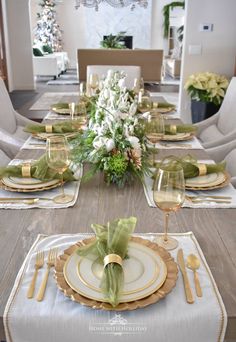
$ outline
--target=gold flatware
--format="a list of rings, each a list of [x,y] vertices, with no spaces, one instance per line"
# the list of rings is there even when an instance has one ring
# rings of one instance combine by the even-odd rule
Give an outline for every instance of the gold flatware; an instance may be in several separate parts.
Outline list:
[[[25,204],[30,205],[34,204],[41,200],[49,201],[53,201],[53,199],[49,198],[6,198],[2,199],[1,197],[0,202],[1,203],[9,204],[16,203],[21,203]]]
[[[50,249],[48,256],[47,267],[47,269],[42,282],[38,293],[36,298],[38,302],[39,301],[42,301],[44,297],[45,292],[48,279],[49,274],[50,272],[50,268],[54,266],[56,261],[57,255],[57,248],[52,248],[54,249]]]
[[[29,287],[27,294],[27,298],[29,299],[33,298],[34,295],[35,285],[38,273],[38,270],[43,267],[44,261],[44,252],[42,251],[38,251],[36,255],[36,259],[34,268],[35,268],[34,274]]]
[[[185,265],[183,253],[183,251],[181,248],[178,250],[177,257],[177,261],[183,277],[184,286],[185,290],[186,299],[189,304],[190,304],[194,303],[194,299],[192,293],[192,292],[189,281]]]
[[[199,258],[195,255],[193,254],[189,254],[187,258],[187,267],[193,271],[194,275],[194,280],[196,293],[198,297],[202,297],[202,290],[201,288],[199,279],[197,271],[198,270],[200,266],[200,262]]]
[[[193,203],[211,202],[216,203],[231,203],[231,200],[227,200],[215,199],[211,198],[213,199],[208,198],[210,199],[204,198],[206,199],[200,198],[195,199],[191,198],[188,198],[187,196],[187,200],[188,199]]]
[[[229,196],[222,196],[206,195],[199,195],[191,196],[185,195],[186,198],[191,199],[209,199],[207,198],[212,199],[210,198],[215,199],[223,199],[230,200],[233,198]]]

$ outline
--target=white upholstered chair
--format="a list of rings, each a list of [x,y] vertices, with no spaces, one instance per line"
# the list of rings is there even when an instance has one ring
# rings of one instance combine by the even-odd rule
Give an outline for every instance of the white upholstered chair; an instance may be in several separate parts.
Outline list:
[[[98,75],[100,79],[106,77],[108,70],[120,71],[124,71],[126,73],[125,84],[127,88],[132,89],[134,85],[134,79],[136,78],[140,78],[141,76],[141,67],[139,66],[126,66],[120,65],[116,66],[112,65],[88,65],[87,68],[87,80],[89,80],[89,75],[92,74],[96,74]]]
[[[0,149],[7,153],[9,157],[14,157],[27,138],[28,138],[29,134],[23,131],[24,126],[30,123],[36,123],[24,117],[15,111],[12,104],[8,93],[3,80],[0,77],[0,102],[1,106],[0,107]]]
[[[231,182],[235,188],[236,186],[236,140],[235,140],[222,145],[207,149],[206,151],[211,157],[213,159],[217,162],[224,160],[226,161],[226,168],[227,170],[230,174],[232,178],[231,177]]]
[[[6,166],[10,161],[10,159],[0,148],[0,167],[2,166]]]
[[[196,124],[198,130],[197,134],[202,143],[205,148],[209,148],[221,145],[231,141],[236,138],[236,77],[233,77],[230,83],[228,88],[224,99],[220,109],[216,114],[206,120]]]

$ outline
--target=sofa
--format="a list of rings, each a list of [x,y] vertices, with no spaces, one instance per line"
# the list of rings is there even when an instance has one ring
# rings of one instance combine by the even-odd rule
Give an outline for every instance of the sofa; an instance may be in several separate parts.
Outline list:
[[[69,65],[69,60],[67,52],[64,51],[51,53],[46,53],[44,52],[42,47],[38,45],[33,46],[33,51],[36,50],[41,54],[39,55],[34,55],[33,57],[33,61],[34,75],[37,76],[52,76],[55,78],[59,76],[62,73],[66,72],[67,69]]]

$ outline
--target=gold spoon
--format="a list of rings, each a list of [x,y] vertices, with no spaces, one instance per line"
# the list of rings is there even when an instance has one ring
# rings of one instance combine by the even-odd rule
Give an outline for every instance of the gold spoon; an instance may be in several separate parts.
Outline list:
[[[189,254],[187,258],[187,267],[193,271],[194,273],[194,278],[196,293],[198,297],[202,297],[202,291],[199,280],[197,272],[197,268],[198,270],[200,266],[200,261],[197,256],[193,255],[195,254]]]

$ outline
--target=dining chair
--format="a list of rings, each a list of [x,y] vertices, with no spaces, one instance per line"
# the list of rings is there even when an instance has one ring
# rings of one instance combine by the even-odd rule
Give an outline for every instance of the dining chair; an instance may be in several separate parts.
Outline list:
[[[141,67],[139,66],[132,66],[126,65],[128,66],[120,65],[88,65],[87,68],[87,80],[89,80],[89,76],[92,74],[97,74],[100,80],[106,77],[108,70],[120,71],[124,71],[126,75],[125,82],[126,87],[130,89],[132,89],[134,85],[134,82],[135,78],[141,78]]]
[[[14,156],[25,141],[29,137],[29,133],[24,132],[24,127],[28,124],[36,123],[26,118],[21,115],[16,111],[14,109],[4,82],[0,77],[0,101],[1,105],[0,110],[0,148],[11,157]]]
[[[216,114],[209,118],[199,123],[194,124],[198,130],[197,135],[201,142],[204,148],[210,148],[224,144],[231,141],[236,138],[236,77],[233,77],[227,89],[225,97],[219,110]]]
[[[10,161],[10,159],[0,148],[0,167],[2,166],[6,166]]]
[[[225,144],[211,148],[207,149],[206,151],[212,159],[216,161],[217,162],[224,160],[226,161],[226,169],[230,174],[232,178],[231,177],[231,182],[235,188],[236,186],[236,140],[235,140]]]

